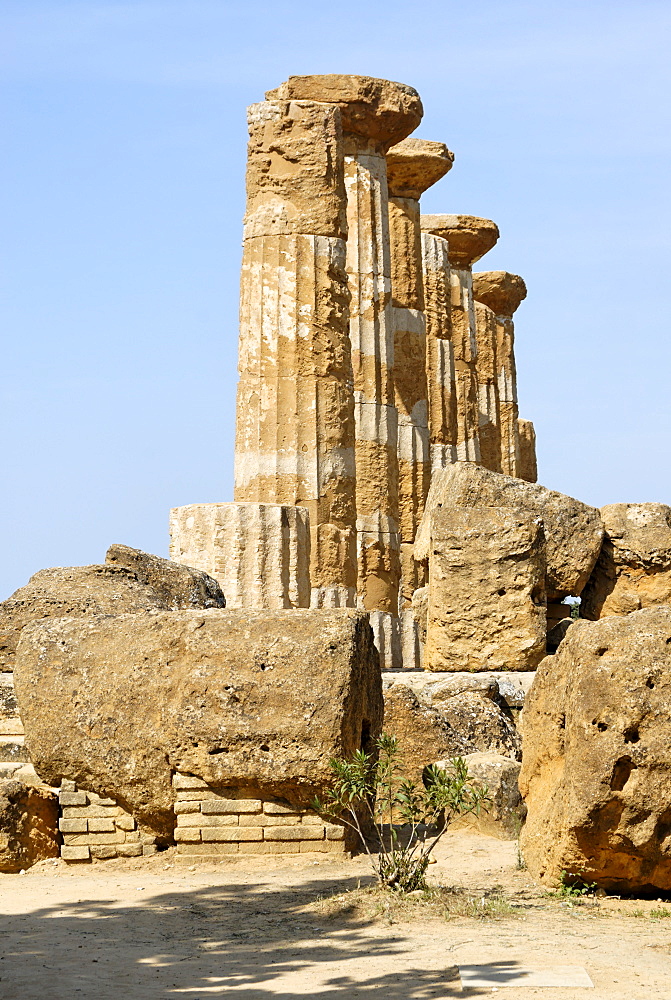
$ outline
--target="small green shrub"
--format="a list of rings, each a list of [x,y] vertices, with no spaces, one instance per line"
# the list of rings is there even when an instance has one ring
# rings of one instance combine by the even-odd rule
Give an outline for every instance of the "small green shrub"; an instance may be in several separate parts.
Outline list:
[[[314,809],[324,817],[337,820],[355,830],[370,859],[378,883],[386,888],[408,892],[426,888],[425,875],[432,851],[455,817],[469,813],[478,813],[487,798],[487,788],[470,781],[467,767],[462,758],[454,758],[445,769],[431,766],[424,770],[424,786],[419,786],[401,776],[398,762],[399,744],[395,737],[383,734],[375,742],[375,752],[356,751],[351,760],[332,759],[330,763],[335,783],[323,802],[317,798],[312,803]],[[374,840],[373,851],[364,833],[372,828]]]
[[[570,899],[576,899],[588,896],[593,895],[597,887],[597,882],[590,883],[585,880],[583,874],[570,872],[563,870],[560,875],[560,885],[554,890],[550,890],[547,894],[556,898]]]

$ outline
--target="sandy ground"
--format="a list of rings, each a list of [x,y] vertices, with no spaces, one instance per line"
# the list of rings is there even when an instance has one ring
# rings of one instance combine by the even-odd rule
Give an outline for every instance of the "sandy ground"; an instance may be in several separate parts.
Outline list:
[[[482,893],[499,885],[514,907],[511,915],[495,920],[426,918],[419,904],[408,919],[392,920],[382,912],[376,917],[326,916],[317,900],[370,881],[366,857],[346,861],[313,855],[228,860],[220,864],[185,868],[167,852],[156,857],[72,867],[46,861],[23,875],[0,875],[1,948],[0,995],[4,1000],[119,1000],[165,1000],[182,997],[199,1000],[226,994],[237,1000],[284,1000],[298,996],[329,998],[379,996],[391,1000],[492,996],[492,987],[462,989],[457,965],[499,963],[501,968],[577,965],[585,967],[596,988],[536,988],[513,986],[496,990],[504,1000],[546,996],[552,1000],[639,1000],[671,997],[671,920],[648,916],[661,903],[604,899],[587,906],[573,906],[538,891],[527,872],[517,869],[516,845],[461,831],[445,837],[429,880]]]

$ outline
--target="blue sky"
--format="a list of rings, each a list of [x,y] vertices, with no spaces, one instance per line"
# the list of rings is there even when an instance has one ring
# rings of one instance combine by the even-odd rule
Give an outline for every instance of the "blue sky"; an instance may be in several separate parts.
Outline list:
[[[479,267],[521,273],[530,293],[517,314],[517,350],[521,412],[537,424],[540,481],[597,505],[619,501],[671,501],[669,384],[671,239],[670,158],[671,7],[665,2],[458,2],[230,3],[226,0],[105,2],[56,0],[4,0],[0,12],[2,103],[6,149],[0,168],[2,199],[2,328],[5,332],[1,386],[2,458],[0,600],[41,567],[102,562],[108,544],[121,542],[166,555],[168,509],[179,504],[232,499],[238,272],[244,195],[245,107],[292,73],[356,72],[399,80],[419,89],[426,112],[417,136],[446,142],[456,156],[453,171],[424,197],[424,211],[468,213],[495,219],[503,235]]]

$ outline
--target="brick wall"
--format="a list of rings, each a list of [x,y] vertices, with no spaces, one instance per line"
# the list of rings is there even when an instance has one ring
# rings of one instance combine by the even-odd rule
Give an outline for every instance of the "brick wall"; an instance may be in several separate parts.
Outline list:
[[[139,830],[133,817],[118,805],[113,799],[101,797],[95,793],[78,790],[74,782],[63,780],[59,793],[61,812],[59,825],[63,840],[60,857],[70,862],[119,857],[134,857],[156,853],[156,849],[153,837]]]
[[[266,800],[251,797],[244,789],[226,788],[215,789],[193,776],[177,773],[174,777],[176,825],[175,838],[179,860],[192,862],[234,854],[262,854],[324,852],[344,854],[352,845],[343,826],[327,823],[314,812],[299,810],[288,802],[276,799]]]

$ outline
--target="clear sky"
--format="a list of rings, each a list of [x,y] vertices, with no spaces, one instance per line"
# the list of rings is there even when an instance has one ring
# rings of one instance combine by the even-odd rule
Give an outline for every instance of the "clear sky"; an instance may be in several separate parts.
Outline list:
[[[108,544],[118,541],[166,556],[168,508],[175,505],[232,499],[238,272],[244,195],[245,107],[291,74],[337,72],[388,77],[417,87],[426,112],[416,136],[446,142],[456,155],[454,168],[423,200],[425,211],[474,214],[495,219],[503,235],[478,268],[505,269],[524,275],[530,293],[515,317],[521,413],[537,425],[540,482],[597,505],[619,501],[671,501],[669,380],[671,349],[668,279],[671,269],[670,145],[671,7],[666,0],[507,0],[403,2],[271,3],[218,0],[2,0],[0,22],[4,153],[0,170],[2,208],[2,454],[0,600],[42,567],[102,562]]]

